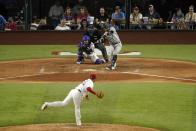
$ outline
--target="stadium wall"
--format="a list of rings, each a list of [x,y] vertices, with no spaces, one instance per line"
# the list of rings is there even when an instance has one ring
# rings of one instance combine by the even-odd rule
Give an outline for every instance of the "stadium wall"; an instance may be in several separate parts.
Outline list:
[[[79,42],[82,36],[83,32],[77,31],[66,32],[48,31],[30,32],[26,31],[23,31],[19,32],[0,32],[0,45],[7,45],[28,44],[43,44],[41,45],[48,44],[56,44],[60,45],[67,44],[75,44]],[[172,30],[166,31],[161,31],[157,30],[147,31],[149,30],[143,31],[132,31],[128,30],[130,31],[119,31],[119,34],[123,44],[196,44],[196,31],[170,31]]]

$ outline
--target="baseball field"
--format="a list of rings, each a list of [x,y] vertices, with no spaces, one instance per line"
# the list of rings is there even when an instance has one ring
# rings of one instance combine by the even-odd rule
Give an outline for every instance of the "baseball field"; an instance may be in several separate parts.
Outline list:
[[[52,45],[0,45],[0,131],[25,130],[31,131],[34,130],[64,130],[73,131],[77,130],[81,131],[104,130],[109,131],[113,130],[142,131],[196,131],[196,45],[191,45],[187,44],[181,45],[124,45],[121,53],[132,51],[139,51],[142,55],[132,56],[119,56],[117,64],[117,70],[113,71],[108,71],[104,69],[107,64],[99,65],[93,65],[87,60],[85,64],[79,65],[75,64],[76,60],[75,56],[55,56],[50,53],[54,51],[68,51],[74,53],[77,51],[77,47],[73,45]],[[71,104],[66,107],[56,108],[50,108],[43,112],[40,108],[44,101],[50,101],[63,100],[71,89],[78,85],[82,80],[86,79],[91,72],[97,73],[97,80],[95,84],[95,90],[102,90],[105,95],[103,99],[98,99],[94,96],[90,94],[90,101],[84,100],[81,107],[81,111],[83,126],[79,128],[75,126],[74,106]]]

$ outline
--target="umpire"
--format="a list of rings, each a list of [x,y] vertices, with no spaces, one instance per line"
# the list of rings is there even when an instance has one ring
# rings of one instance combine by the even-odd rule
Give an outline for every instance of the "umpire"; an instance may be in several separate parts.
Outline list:
[[[101,31],[96,28],[95,28],[93,24],[89,25],[87,30],[84,34],[84,35],[88,35],[90,38],[91,42],[93,42],[95,46],[95,48],[99,49],[102,53],[103,57],[106,62],[108,62],[108,57],[106,49],[104,45],[104,37],[103,39]]]

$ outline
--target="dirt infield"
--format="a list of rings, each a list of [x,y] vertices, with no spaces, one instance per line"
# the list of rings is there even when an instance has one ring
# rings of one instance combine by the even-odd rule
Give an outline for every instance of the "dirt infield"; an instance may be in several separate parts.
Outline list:
[[[133,126],[122,125],[106,124],[84,124],[84,125],[80,127],[76,127],[75,124],[41,124],[39,125],[35,125],[17,126],[13,126],[0,128],[0,131],[33,131],[120,131],[118,130],[125,131],[160,131],[155,129],[150,128],[146,128]]]
[[[52,58],[50,59],[46,59],[24,60],[4,62],[0,62],[0,81],[27,81],[40,82],[47,81],[53,82],[60,81],[58,82],[69,81],[80,81],[86,79],[91,72],[96,72],[98,76],[98,81],[157,81],[179,81],[196,83],[196,63],[170,60],[153,59],[133,58],[121,58],[118,60],[117,71],[109,71],[105,70],[106,65],[96,65],[92,64],[88,61],[85,62],[85,64],[79,65],[75,64],[75,59],[71,58]]]

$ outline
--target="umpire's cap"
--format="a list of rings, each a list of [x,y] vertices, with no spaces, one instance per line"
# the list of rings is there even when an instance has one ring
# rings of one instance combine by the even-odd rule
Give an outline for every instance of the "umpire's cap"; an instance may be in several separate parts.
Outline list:
[[[96,78],[96,74],[92,73],[91,75],[90,73],[90,78],[91,80],[95,80]]]

